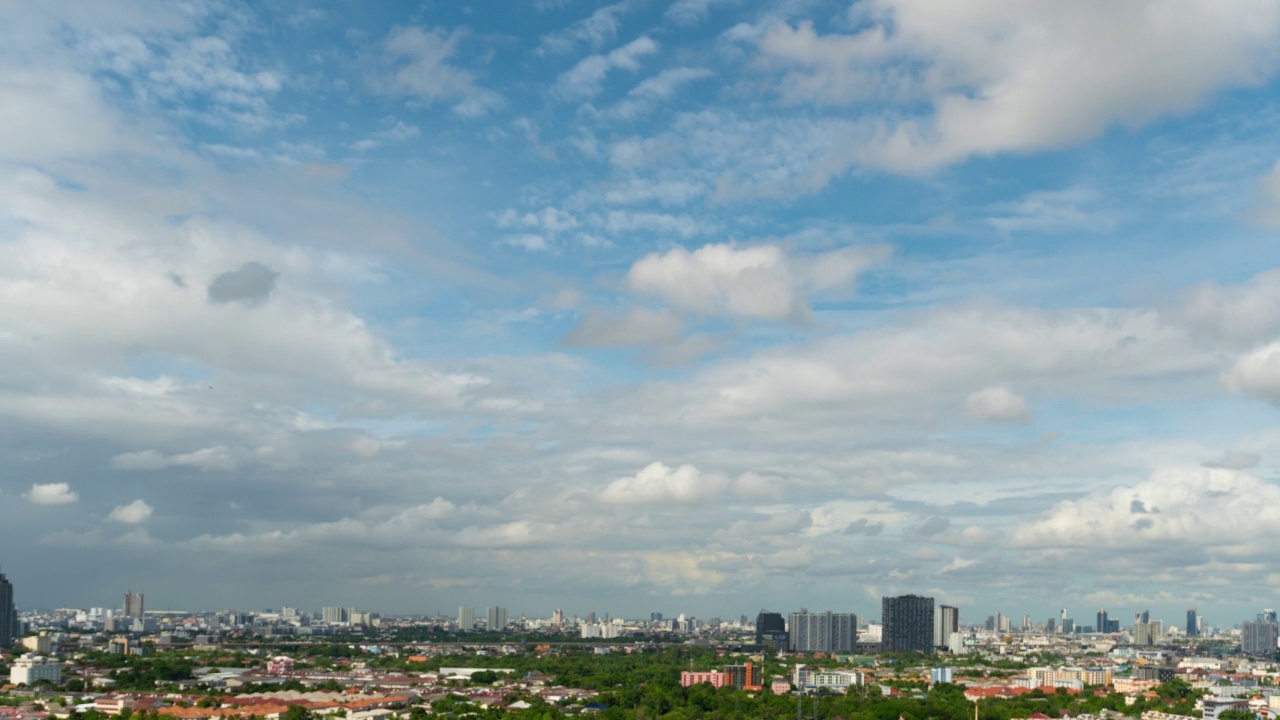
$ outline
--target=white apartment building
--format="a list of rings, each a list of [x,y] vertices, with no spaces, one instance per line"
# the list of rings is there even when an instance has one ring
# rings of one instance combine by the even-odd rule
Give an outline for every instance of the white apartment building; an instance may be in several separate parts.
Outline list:
[[[10,683],[17,685],[22,684],[29,686],[40,680],[48,680],[55,684],[61,684],[61,677],[62,665],[54,659],[38,656],[24,656],[15,660],[10,670]]]

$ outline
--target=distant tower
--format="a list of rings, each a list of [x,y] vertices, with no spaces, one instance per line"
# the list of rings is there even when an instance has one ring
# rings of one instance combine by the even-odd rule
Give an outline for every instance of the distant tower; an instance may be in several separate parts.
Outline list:
[[[143,618],[145,615],[144,598],[144,593],[133,594],[131,590],[125,593],[123,610],[126,617],[131,618]]]
[[[508,622],[508,615],[506,607],[489,607],[487,611],[487,619],[486,629],[491,632],[500,632],[506,629]]]
[[[1,571],[0,573],[0,648],[6,648],[14,644],[21,633],[16,609],[13,598],[13,587],[11,583]]]
[[[1199,635],[1198,611],[1194,608],[1187,611],[1186,620],[1186,635],[1189,637],[1195,637]]]
[[[457,622],[459,631],[468,632],[474,630],[474,607],[462,606],[459,609]]]

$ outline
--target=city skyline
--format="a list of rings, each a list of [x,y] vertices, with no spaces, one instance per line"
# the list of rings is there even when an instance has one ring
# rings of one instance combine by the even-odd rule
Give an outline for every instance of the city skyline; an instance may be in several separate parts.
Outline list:
[[[114,0],[0,5],[0,238],[0,560],[23,608],[115,604],[127,588],[146,588],[146,609],[300,606],[373,608],[390,613],[488,609],[712,616],[809,607],[875,617],[883,597],[917,594],[959,609],[965,624],[995,613],[1042,622],[1067,606],[1076,625],[1148,609],[1172,629],[1195,607],[1215,625],[1245,620],[1280,592],[1280,241],[1280,3],[1166,0],[1099,3],[729,0],[536,0],[493,11],[491,4]]]

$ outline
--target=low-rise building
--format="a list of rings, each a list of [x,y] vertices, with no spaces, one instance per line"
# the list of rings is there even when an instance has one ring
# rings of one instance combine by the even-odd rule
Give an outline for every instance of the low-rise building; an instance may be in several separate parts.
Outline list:
[[[24,656],[15,660],[10,670],[10,682],[15,685],[24,684],[30,686],[40,680],[47,680],[55,684],[61,684],[61,664],[55,660],[42,656]]]

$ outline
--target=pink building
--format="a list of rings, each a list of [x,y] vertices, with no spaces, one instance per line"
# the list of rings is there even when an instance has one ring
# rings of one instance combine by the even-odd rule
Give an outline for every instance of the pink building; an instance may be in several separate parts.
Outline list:
[[[681,687],[688,687],[701,683],[711,683],[714,687],[718,688],[727,684],[727,677],[726,673],[719,671],[702,671],[698,672],[690,671],[682,671],[681,676]]]
[[[791,690],[791,683],[783,677],[774,677],[770,685],[770,692],[773,694],[788,694]]]

